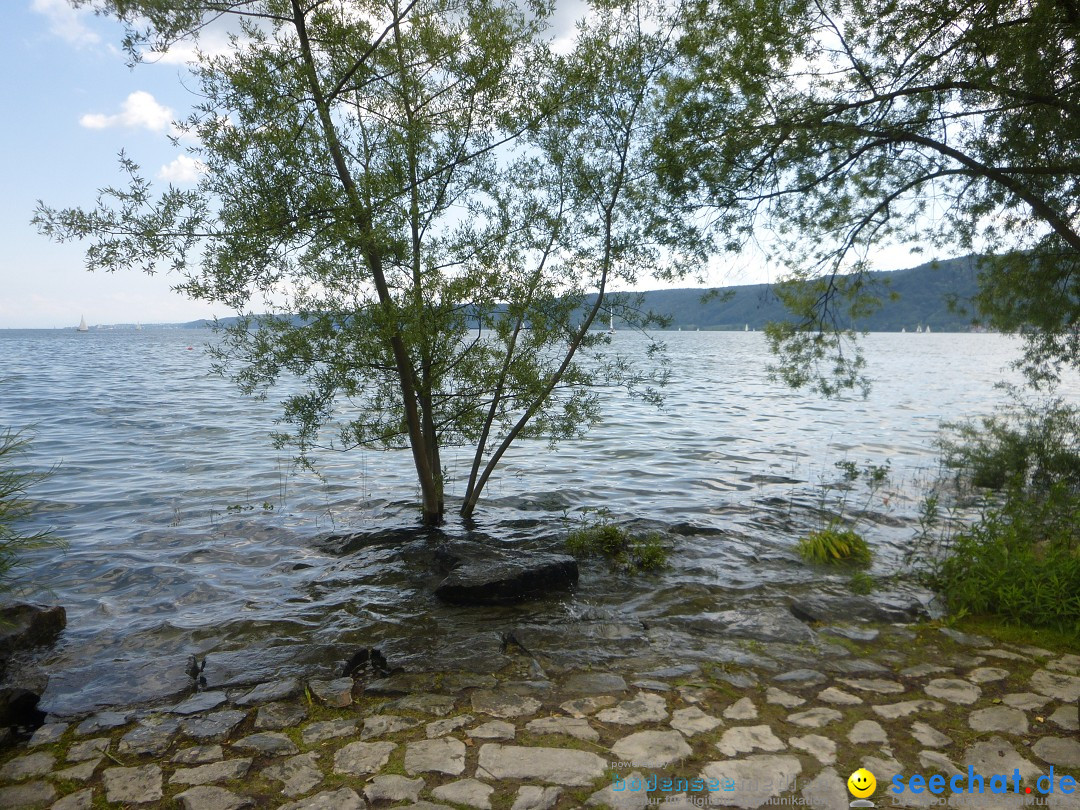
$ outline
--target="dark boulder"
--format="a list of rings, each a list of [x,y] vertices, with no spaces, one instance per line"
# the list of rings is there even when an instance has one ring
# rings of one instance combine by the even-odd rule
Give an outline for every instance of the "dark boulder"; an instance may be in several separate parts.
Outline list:
[[[435,594],[446,602],[463,605],[485,605],[514,603],[572,587],[578,580],[578,563],[572,556],[516,549],[512,551],[474,543],[455,543],[441,548],[436,555],[441,567],[449,572],[446,577],[435,589]]]
[[[2,688],[0,692],[0,728],[13,728],[33,731],[42,725],[46,717],[46,713],[37,708],[40,699],[39,695],[29,690],[21,688]]]
[[[66,610],[60,606],[46,606],[20,603],[0,608],[0,656],[5,658],[15,651],[53,643],[66,626]]]
[[[880,623],[911,623],[927,616],[927,608],[916,596],[896,593],[881,593],[871,598],[850,594],[817,594],[794,599],[789,606],[792,614],[802,621],[810,623],[826,623],[860,621]]]

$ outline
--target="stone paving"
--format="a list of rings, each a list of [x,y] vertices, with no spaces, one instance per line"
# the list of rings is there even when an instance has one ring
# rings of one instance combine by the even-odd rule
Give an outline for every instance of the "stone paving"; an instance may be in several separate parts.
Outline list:
[[[1080,810],[1080,655],[992,642],[935,625],[830,627],[829,642],[778,648],[753,642],[754,667],[702,663],[646,672],[562,672],[538,680],[533,660],[499,676],[462,673],[405,673],[369,683],[346,678],[300,682],[293,678],[246,688],[201,692],[167,706],[107,712],[76,720],[51,719],[30,740],[0,754],[0,808],[159,807],[210,810],[262,807],[304,810],[390,807],[525,810],[590,807],[626,808],[715,806],[749,808],[789,805],[847,808],[846,776],[863,766],[877,777],[876,806],[1013,808],[1031,804]],[[894,775],[907,783],[915,773],[945,792],[890,792]],[[971,773],[983,775],[987,793],[960,797],[949,792],[953,775],[966,787]],[[1008,792],[991,793],[991,777],[1001,774]],[[1055,790],[1046,797],[1040,792],[1052,773]]]

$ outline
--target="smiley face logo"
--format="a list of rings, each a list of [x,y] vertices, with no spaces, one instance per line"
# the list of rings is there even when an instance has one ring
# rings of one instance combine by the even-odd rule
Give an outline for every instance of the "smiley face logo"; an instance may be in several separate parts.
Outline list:
[[[876,788],[876,780],[873,774],[865,768],[861,768],[850,775],[847,783],[850,793],[857,798],[866,798],[873,794]]]

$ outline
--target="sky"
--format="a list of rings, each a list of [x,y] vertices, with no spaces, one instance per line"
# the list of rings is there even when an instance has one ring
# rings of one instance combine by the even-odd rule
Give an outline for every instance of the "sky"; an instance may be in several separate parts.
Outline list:
[[[3,106],[10,117],[0,132],[0,217],[0,328],[73,328],[83,316],[89,324],[180,322],[234,313],[186,298],[170,289],[178,280],[164,272],[151,276],[136,272],[88,273],[84,268],[85,243],[57,244],[38,234],[30,222],[38,199],[53,207],[93,206],[97,189],[121,182],[116,157],[122,149],[157,183],[189,184],[197,178],[197,163],[169,138],[174,120],[184,119],[196,101],[183,63],[188,53],[179,48],[154,61],[129,68],[121,47],[121,25],[84,9],[76,11],[64,0],[4,0],[0,17],[6,37],[0,52],[0,68],[6,79]],[[712,283],[753,283],[771,280],[769,268],[743,262]],[[568,29],[580,1],[569,0],[561,7],[560,22]],[[224,33],[211,31],[201,46],[211,50],[225,47]],[[894,269],[921,263],[899,255],[878,269]]]

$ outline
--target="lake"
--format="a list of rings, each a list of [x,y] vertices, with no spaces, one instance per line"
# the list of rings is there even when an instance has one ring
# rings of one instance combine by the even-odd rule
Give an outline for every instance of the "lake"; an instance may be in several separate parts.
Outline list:
[[[638,531],[659,531],[672,548],[669,570],[635,578],[610,571],[602,561],[585,561],[577,591],[506,609],[441,606],[430,593],[438,579],[424,560],[436,536],[418,527],[412,462],[407,453],[356,452],[318,457],[322,478],[293,470],[288,452],[274,450],[268,437],[279,406],[244,398],[225,380],[209,375],[204,331],[0,331],[0,425],[34,426],[33,464],[56,472],[31,492],[43,505],[32,527],[53,526],[70,548],[37,553],[21,573],[35,588],[25,596],[66,606],[69,626],[57,646],[20,663],[16,674],[48,674],[43,706],[57,715],[172,695],[190,686],[184,671],[189,654],[207,655],[210,685],[248,682],[284,673],[333,673],[355,647],[378,644],[393,664],[412,669],[459,667],[492,670],[502,661],[498,633],[511,630],[554,668],[604,663],[640,666],[722,656],[726,640],[705,638],[692,627],[694,617],[725,610],[783,605],[792,594],[847,588],[847,575],[809,567],[793,551],[800,534],[822,525],[822,487],[839,482],[838,460],[891,465],[890,484],[867,505],[858,486],[849,493],[849,507],[867,510],[859,527],[877,551],[871,574],[891,575],[914,535],[921,493],[939,476],[934,443],[940,422],[993,413],[1003,397],[995,388],[1019,350],[1015,338],[989,334],[873,334],[864,340],[874,387],[869,397],[828,401],[769,382],[762,333],[666,332],[673,368],[663,411],[614,392],[606,401],[604,422],[583,439],[550,451],[544,442],[523,442],[506,455],[468,531],[452,518],[442,533],[551,549],[593,508]],[[462,490],[471,451],[446,449],[451,511]],[[644,338],[620,331],[609,348],[644,361]],[[321,542],[330,534],[362,533],[347,553]]]

